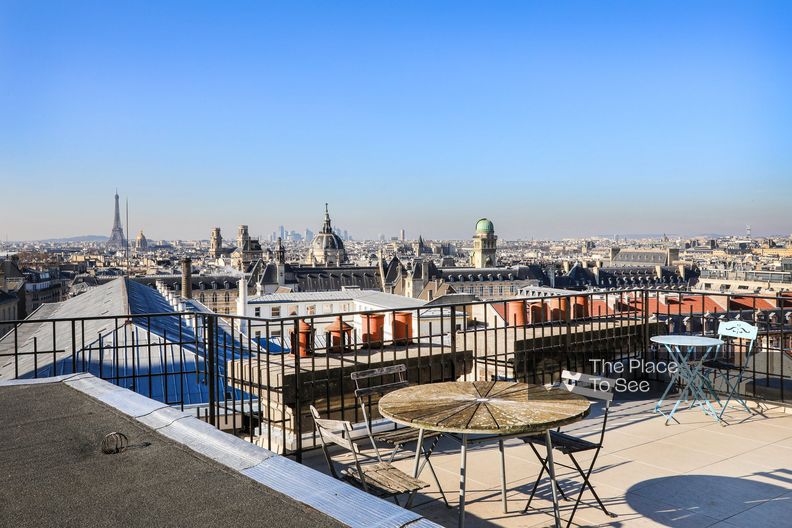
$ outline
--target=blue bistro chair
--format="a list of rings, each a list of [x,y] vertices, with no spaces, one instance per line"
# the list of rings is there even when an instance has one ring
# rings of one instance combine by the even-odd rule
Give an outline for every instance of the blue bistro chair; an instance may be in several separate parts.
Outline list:
[[[758,334],[758,328],[743,321],[724,321],[719,324],[718,331],[719,338],[724,342],[713,358],[702,363],[702,375],[714,385],[719,377],[724,381],[727,397],[722,404],[718,419],[723,422],[722,416],[731,401],[736,400],[748,413],[753,414],[745,401],[739,394],[739,389],[744,373],[748,369],[749,363],[753,355],[755,341]],[[743,354],[742,360],[738,359],[741,353]]]

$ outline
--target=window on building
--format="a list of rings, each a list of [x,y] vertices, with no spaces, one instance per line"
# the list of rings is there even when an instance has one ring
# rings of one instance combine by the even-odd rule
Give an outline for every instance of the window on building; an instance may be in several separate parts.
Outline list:
[[[323,313],[327,314],[332,313],[333,313],[333,305],[330,303],[325,303],[323,309]]]
[[[279,307],[273,307],[271,310],[271,316],[274,317],[280,317],[281,315],[281,307],[277,306]]]
[[[289,305],[288,310],[288,315],[290,316],[294,316],[298,315],[298,309],[299,309],[298,305]]]
[[[307,308],[307,315],[316,315],[316,305],[308,305]]]
[[[255,317],[260,317],[261,313],[261,309],[260,307],[256,307],[254,310]]]

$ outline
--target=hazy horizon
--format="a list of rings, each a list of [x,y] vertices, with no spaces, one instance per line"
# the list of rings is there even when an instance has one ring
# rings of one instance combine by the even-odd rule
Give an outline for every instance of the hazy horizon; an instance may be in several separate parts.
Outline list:
[[[397,236],[400,229],[432,239],[470,239],[478,217],[490,217],[501,240],[548,239],[632,233],[741,234],[749,223],[755,235],[790,235],[792,225],[792,4],[785,2],[627,2],[379,3],[198,4],[191,2],[139,5],[8,1],[0,5],[0,133],[0,240],[26,240],[110,234],[114,191],[129,199],[129,239],[141,229],[152,239],[206,239],[215,225],[231,240],[239,223],[265,237],[277,228],[320,230],[326,201],[335,225],[359,239]]]

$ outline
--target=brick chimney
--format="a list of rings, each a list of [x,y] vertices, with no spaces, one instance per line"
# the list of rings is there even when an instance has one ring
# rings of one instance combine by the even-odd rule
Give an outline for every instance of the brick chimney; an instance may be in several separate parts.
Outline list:
[[[182,267],[181,280],[181,296],[186,299],[192,299],[192,284],[191,277],[192,271],[191,262],[191,258],[187,257],[184,257],[181,262]]]

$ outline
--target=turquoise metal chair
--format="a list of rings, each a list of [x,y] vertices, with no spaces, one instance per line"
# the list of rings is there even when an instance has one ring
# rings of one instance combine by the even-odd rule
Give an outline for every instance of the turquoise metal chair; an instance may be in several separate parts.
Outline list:
[[[705,379],[710,378],[713,386],[717,383],[718,376],[722,379],[726,389],[727,397],[718,415],[718,419],[723,423],[723,415],[732,400],[736,400],[749,414],[753,414],[745,401],[739,394],[739,388],[745,371],[748,367],[753,354],[755,341],[758,334],[758,328],[743,321],[724,321],[719,324],[718,332],[719,338],[725,342],[711,359],[702,362],[702,373]],[[738,357],[742,354],[742,360]]]

